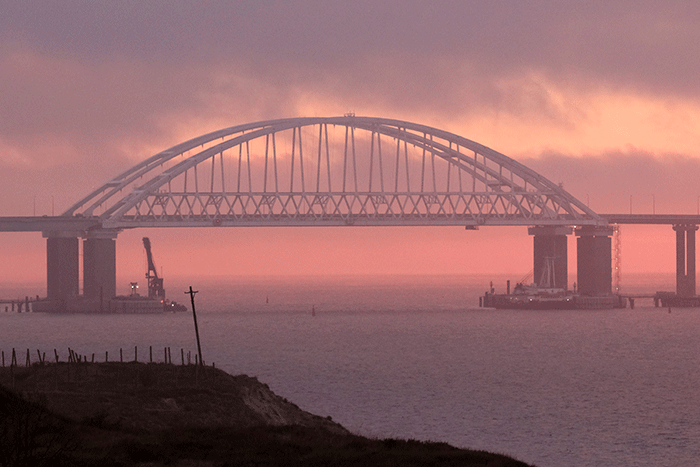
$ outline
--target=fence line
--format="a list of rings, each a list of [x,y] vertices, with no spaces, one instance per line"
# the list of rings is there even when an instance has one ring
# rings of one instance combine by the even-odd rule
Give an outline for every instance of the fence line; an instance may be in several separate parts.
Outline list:
[[[36,349],[37,355],[37,359],[32,363],[30,349],[26,349],[25,367],[30,367],[33,365],[42,365],[54,363],[63,363],[56,348],[53,349],[54,357],[54,362],[47,362],[46,357],[46,352]],[[80,354],[68,346],[68,356],[65,363],[95,363],[95,353],[92,353],[89,360],[87,355]],[[153,360],[153,348],[149,345],[149,356],[148,361],[143,363],[163,363],[172,365],[172,356],[171,347],[168,346],[164,347],[163,360],[159,362]],[[191,351],[187,352],[186,359],[184,348],[180,348],[181,360],[180,366],[187,366],[192,365]],[[20,367],[17,358],[17,350],[12,347],[11,359],[9,363],[9,367]],[[138,346],[134,346],[133,362],[138,363]],[[1,363],[3,368],[6,367],[5,350],[1,351]],[[119,362],[124,364],[124,355],[123,348],[119,348]],[[104,362],[109,364],[109,352],[105,350],[105,357]],[[194,354],[195,366],[199,363],[197,354]]]

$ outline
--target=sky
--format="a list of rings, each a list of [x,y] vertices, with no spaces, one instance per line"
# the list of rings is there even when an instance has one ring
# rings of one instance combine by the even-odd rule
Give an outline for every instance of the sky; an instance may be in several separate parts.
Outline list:
[[[168,147],[210,131],[249,122],[283,117],[357,115],[400,119],[447,130],[506,154],[559,184],[598,213],[700,214],[700,155],[698,131],[700,105],[700,7],[689,1],[414,1],[142,1],[0,1],[0,216],[60,214],[77,200],[130,166]],[[532,239],[523,228],[484,228],[476,232],[455,228],[347,228],[145,229],[120,233],[117,244],[119,291],[146,271],[141,236],[151,236],[157,265],[165,277],[301,274],[526,274],[532,267]],[[671,272],[675,269],[673,232],[670,227],[622,226],[623,272]],[[0,281],[45,281],[45,241],[39,233],[2,233]],[[575,238],[570,236],[570,275],[575,271]]]

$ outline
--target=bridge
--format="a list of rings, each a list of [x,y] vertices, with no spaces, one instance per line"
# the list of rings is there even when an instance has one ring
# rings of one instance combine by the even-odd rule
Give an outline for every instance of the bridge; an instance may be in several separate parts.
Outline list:
[[[50,300],[79,295],[79,239],[83,239],[83,296],[107,300],[116,294],[116,239],[120,230],[144,227],[341,226],[462,226],[468,230],[486,226],[527,226],[534,237],[534,270],[537,278],[544,267],[545,258],[555,258],[557,286],[567,287],[567,234],[577,234],[579,292],[592,295],[611,293],[611,238],[614,224],[639,223],[663,223],[673,225],[677,234],[678,294],[695,296],[695,232],[700,216],[643,216],[597,214],[559,186],[515,160],[469,139],[439,129],[404,121],[347,115],[339,117],[278,119],[235,126],[196,137],[165,150],[128,169],[83,198],[57,217],[0,217],[0,231],[41,231],[47,239],[47,295]]]

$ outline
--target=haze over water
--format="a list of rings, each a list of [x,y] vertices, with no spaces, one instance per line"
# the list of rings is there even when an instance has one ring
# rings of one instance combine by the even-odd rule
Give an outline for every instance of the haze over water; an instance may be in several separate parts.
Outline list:
[[[279,394],[318,416],[329,416],[354,432],[370,436],[444,441],[459,446],[506,453],[540,467],[620,465],[691,465],[700,455],[700,400],[696,389],[700,384],[696,361],[700,320],[697,309],[654,309],[650,301],[639,301],[635,310],[575,311],[513,311],[476,308],[478,295],[488,287],[489,277],[419,276],[279,279],[242,279],[195,284],[204,360],[234,374],[255,375]],[[13,347],[36,355],[37,348],[51,355],[55,347],[65,361],[68,347],[102,361],[107,350],[112,360],[123,347],[126,360],[133,358],[134,345],[139,347],[139,361],[148,355],[148,345],[153,346],[155,358],[162,361],[163,347],[171,346],[174,361],[180,362],[180,347],[192,352],[196,350],[191,313],[132,316],[97,316],[0,313],[1,347],[7,358]],[[672,288],[673,277],[635,277],[638,292]],[[185,284],[169,285],[170,297],[179,300]],[[505,278],[493,280],[497,290]]]

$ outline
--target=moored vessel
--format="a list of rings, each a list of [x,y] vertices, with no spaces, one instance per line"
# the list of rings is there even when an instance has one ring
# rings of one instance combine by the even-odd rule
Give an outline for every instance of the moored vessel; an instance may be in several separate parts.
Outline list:
[[[553,258],[546,258],[542,276],[539,283],[523,284],[524,280],[516,284],[512,294],[510,290],[510,281],[507,281],[506,294],[496,294],[492,282],[489,289],[479,301],[481,307],[487,307],[499,309],[554,310],[579,309],[602,309],[625,308],[627,301],[624,297],[614,294],[595,296],[582,295],[577,293],[575,283],[573,291],[558,287],[554,287],[554,275]]]

